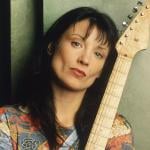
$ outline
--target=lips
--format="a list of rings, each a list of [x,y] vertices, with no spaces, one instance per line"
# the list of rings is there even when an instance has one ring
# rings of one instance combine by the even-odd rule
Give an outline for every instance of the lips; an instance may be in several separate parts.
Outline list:
[[[86,73],[83,71],[77,68],[71,68],[72,73],[77,77],[81,77],[79,78],[84,77],[86,76]]]

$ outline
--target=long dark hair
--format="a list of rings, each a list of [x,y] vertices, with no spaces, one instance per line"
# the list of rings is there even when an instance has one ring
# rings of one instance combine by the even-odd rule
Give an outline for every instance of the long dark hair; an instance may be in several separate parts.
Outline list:
[[[71,10],[58,19],[50,28],[44,37],[40,48],[42,51],[40,58],[41,62],[40,69],[39,73],[34,74],[32,78],[32,84],[28,88],[29,91],[25,101],[22,103],[29,108],[31,117],[35,125],[37,122],[40,124],[41,130],[47,139],[51,149],[55,149],[58,144],[56,138],[58,136],[56,128],[56,122],[55,109],[53,101],[53,95],[52,90],[50,85],[51,79],[52,74],[53,74],[52,70],[50,66],[53,55],[49,56],[47,52],[48,44],[51,43],[51,48],[54,52],[58,44],[60,38],[63,34],[71,25],[75,25],[78,22],[85,19],[89,19],[89,26],[88,30],[95,26],[101,31],[100,36],[107,40],[109,47],[110,51],[105,64],[102,71],[101,77],[97,79],[92,86],[88,88],[86,92],[80,107],[76,114],[74,123],[76,128],[79,139],[79,149],[83,149],[87,141],[93,122],[105,88],[106,84],[117,54],[115,48],[115,46],[118,36],[116,27],[114,23],[110,18],[110,17],[103,13],[101,13],[95,9],[88,7],[82,7]]]

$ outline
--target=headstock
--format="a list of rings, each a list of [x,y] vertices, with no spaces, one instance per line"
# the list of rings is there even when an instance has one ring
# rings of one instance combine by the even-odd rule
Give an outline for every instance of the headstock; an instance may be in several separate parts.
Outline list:
[[[134,57],[135,54],[139,51],[147,48],[150,40],[150,0],[146,0],[144,4],[143,5],[142,1],[138,1],[137,6],[133,8],[133,12],[136,13],[138,12],[138,14],[136,16],[132,21],[129,26],[127,22],[122,23],[127,27],[127,28],[121,36],[116,45],[116,50],[117,48],[118,54],[120,54],[129,57]],[[128,17],[129,19],[133,18],[133,15],[130,14]],[[143,6],[142,7],[140,11],[139,13],[138,10],[138,8],[139,6]]]

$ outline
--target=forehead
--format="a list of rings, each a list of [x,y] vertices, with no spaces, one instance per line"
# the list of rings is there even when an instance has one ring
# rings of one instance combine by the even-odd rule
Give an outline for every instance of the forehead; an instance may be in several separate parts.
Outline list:
[[[87,19],[77,22],[69,27],[65,33],[69,34],[72,33],[81,33],[79,34],[83,36],[84,37],[85,37],[88,31],[88,30],[90,23],[88,19]],[[97,30],[97,35],[98,33],[98,28]],[[94,26],[96,27],[95,24]]]
[[[64,34],[67,35],[75,34],[79,35],[85,39],[86,39],[90,38],[88,37],[92,35],[94,39],[95,40],[99,43],[101,43],[103,45],[107,45],[108,43],[107,38],[106,40],[106,35],[100,28],[100,27],[98,28],[96,24],[93,24],[91,25],[89,20],[88,19],[84,19],[84,20],[78,22],[72,25],[68,28]]]
[[[84,37],[85,37],[88,31],[88,29],[90,24],[89,20],[85,19],[87,20],[83,20],[81,21],[76,23],[70,27],[68,31],[75,33],[79,33]],[[98,31],[97,29],[97,33],[98,35]]]

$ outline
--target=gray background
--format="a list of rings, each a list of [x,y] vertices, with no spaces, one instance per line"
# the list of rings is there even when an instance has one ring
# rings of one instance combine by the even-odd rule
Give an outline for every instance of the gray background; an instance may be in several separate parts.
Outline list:
[[[135,142],[135,146],[136,150],[150,150],[150,112],[149,108],[150,104],[150,91],[149,93],[150,85],[150,71],[149,67],[150,61],[150,47],[148,49],[140,52],[135,56],[126,84],[118,111],[122,114],[128,119],[131,124],[133,129]],[[33,49],[33,44],[36,37],[35,28],[35,17],[36,15],[34,6],[36,2],[33,0],[11,0],[11,47],[12,69],[12,83],[13,89],[15,92],[17,81],[20,77],[23,71],[29,57]],[[91,6],[97,8],[102,11],[107,13],[113,18],[117,25],[118,29],[122,29],[122,21],[126,20],[126,16],[130,13],[132,9],[136,4],[137,0],[112,0],[114,1],[106,0],[44,0],[44,10],[43,14],[44,14],[43,20],[44,26],[44,31],[48,31],[47,30],[53,21],[65,12],[70,9],[78,6]]]

